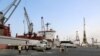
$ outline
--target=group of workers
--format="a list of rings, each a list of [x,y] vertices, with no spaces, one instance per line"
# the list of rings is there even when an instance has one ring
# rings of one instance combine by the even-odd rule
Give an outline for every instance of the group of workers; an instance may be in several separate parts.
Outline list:
[[[21,44],[20,46],[19,44],[18,49],[19,54],[21,54],[22,48]],[[65,51],[64,46],[60,46],[59,50],[60,48],[60,52],[64,52]],[[29,48],[26,44],[25,48],[28,53]]]
[[[21,44],[20,46],[19,44],[18,49],[19,54],[21,54],[22,48]],[[28,53],[29,48],[26,44],[25,49]]]

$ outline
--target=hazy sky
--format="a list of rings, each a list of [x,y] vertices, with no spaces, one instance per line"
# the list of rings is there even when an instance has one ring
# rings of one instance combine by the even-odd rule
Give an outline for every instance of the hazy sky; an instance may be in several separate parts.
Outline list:
[[[25,20],[23,7],[25,6],[29,15],[30,19],[34,24],[34,32],[36,32],[40,30],[41,30],[41,16],[45,17],[44,18],[45,23],[48,22],[51,24],[50,27],[51,28],[53,28],[56,32],[56,34],[58,34],[60,39],[62,40],[67,39],[75,39],[75,33],[77,29],[79,32],[80,39],[82,40],[83,36],[82,33],[83,35],[83,17],[87,18],[86,19],[86,29],[87,37],[88,41],[91,41],[92,36],[93,37],[99,41],[100,41],[100,21],[99,23],[100,19],[100,0],[22,0],[20,4],[10,19],[6,24],[11,24],[11,31],[13,36],[17,35],[16,34],[16,33],[21,34],[23,34],[24,30],[24,26],[23,22],[24,18]],[[0,10],[5,10],[5,8],[14,0],[0,0]],[[27,29],[27,23],[25,28]],[[26,31],[27,33],[27,30]]]

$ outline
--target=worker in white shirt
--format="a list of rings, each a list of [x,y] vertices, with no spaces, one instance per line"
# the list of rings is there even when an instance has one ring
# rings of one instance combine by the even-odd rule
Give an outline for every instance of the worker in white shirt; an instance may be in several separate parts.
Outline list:
[[[18,47],[19,54],[21,54],[22,46],[20,44]]]

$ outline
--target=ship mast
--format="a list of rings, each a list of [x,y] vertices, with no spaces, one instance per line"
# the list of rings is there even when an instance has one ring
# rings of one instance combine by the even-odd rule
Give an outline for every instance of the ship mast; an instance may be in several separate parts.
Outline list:
[[[51,24],[47,22],[46,24],[47,32],[49,29],[49,25]]]

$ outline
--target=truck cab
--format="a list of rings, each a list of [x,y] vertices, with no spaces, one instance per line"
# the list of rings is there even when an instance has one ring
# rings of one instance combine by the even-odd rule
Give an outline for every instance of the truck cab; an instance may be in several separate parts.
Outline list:
[[[35,47],[33,47],[35,50],[44,51],[46,50],[46,44],[47,46],[46,42],[45,42],[41,40],[41,41],[38,42]]]

